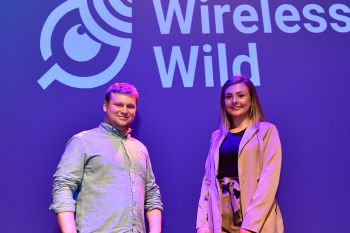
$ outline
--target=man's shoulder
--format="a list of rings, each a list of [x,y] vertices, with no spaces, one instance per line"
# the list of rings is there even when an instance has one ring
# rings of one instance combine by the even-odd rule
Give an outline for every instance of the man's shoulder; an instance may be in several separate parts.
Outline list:
[[[148,150],[146,146],[139,140],[133,137],[129,134],[127,140],[128,141],[130,146],[135,150],[135,153],[139,153],[141,155],[145,155],[146,157],[149,156]]]
[[[71,139],[74,139],[83,140],[83,141],[95,138],[97,135],[101,135],[103,133],[99,127],[95,127],[95,128],[82,131],[74,135],[73,135]]]
[[[138,146],[142,148],[147,150],[146,146],[139,140],[133,137],[129,134],[127,138],[129,141],[129,142],[133,143]]]

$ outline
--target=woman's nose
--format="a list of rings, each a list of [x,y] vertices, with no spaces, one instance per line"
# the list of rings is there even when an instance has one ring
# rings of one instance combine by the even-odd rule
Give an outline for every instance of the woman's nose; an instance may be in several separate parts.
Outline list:
[[[232,96],[232,102],[235,102],[233,103],[237,102],[237,97],[236,96]]]

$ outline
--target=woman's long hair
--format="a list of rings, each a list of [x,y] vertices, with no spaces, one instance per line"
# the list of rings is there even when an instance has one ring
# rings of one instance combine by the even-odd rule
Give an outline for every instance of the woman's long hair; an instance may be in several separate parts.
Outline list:
[[[265,121],[265,119],[261,105],[255,88],[253,83],[251,82],[249,78],[242,76],[234,76],[230,78],[224,83],[224,84],[221,90],[220,101],[220,115],[221,113],[220,122],[220,133],[222,134],[226,134],[233,126],[232,116],[231,116],[226,112],[225,107],[225,93],[226,89],[230,87],[232,85],[240,83],[243,83],[248,87],[251,100],[249,117],[251,121],[253,124],[257,123],[261,121]]]

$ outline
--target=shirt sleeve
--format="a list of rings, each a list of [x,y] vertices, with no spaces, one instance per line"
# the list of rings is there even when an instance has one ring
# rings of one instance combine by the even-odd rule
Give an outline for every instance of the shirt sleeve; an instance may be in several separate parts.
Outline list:
[[[154,174],[152,169],[151,162],[147,151],[146,164],[146,180],[145,201],[145,211],[147,212],[152,210],[155,209],[163,210],[163,205],[161,200],[161,196],[159,187],[156,183]]]
[[[55,213],[68,212],[75,212],[75,201],[73,195],[81,183],[83,175],[84,169],[85,160],[84,145],[82,140],[77,136],[75,136],[69,140],[67,144],[64,152],[57,168],[57,170],[53,177],[54,177],[52,196],[53,194],[53,202],[50,207]]]

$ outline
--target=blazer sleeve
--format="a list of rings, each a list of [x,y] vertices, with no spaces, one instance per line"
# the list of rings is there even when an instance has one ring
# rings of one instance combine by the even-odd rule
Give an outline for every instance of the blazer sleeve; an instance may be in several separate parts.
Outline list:
[[[251,202],[246,211],[243,222],[242,228],[255,232],[259,232],[263,225],[275,200],[275,196],[277,191],[280,175],[282,158],[281,145],[279,135],[277,130],[275,126],[269,123],[269,126],[265,133],[263,132],[258,132],[263,134],[263,147],[260,156],[262,156],[261,160],[262,162],[262,168],[258,185]]]
[[[205,165],[205,173],[202,182],[200,197],[198,207],[197,214],[196,229],[200,228],[201,227],[209,228],[208,219],[208,210],[209,192],[209,188],[211,181],[210,179],[211,175],[211,153],[216,136],[217,132],[216,130],[212,135],[211,138],[209,153],[208,154]]]

